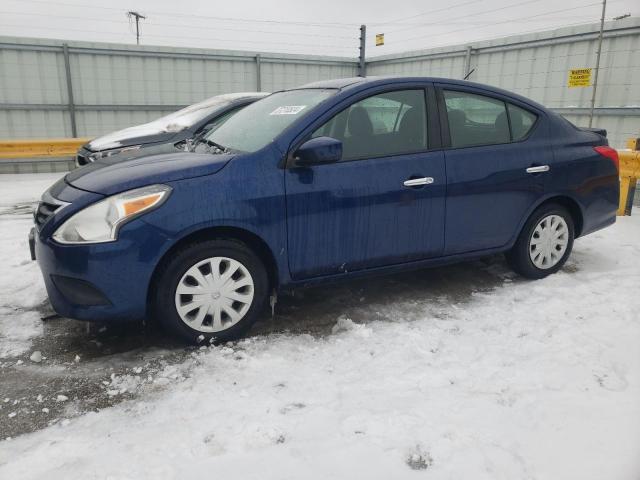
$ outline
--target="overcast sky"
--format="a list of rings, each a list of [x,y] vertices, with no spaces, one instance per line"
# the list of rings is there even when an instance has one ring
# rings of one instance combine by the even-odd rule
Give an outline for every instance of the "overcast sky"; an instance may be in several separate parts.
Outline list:
[[[601,3],[596,0],[362,0],[325,0],[319,1],[291,0],[266,1],[256,0],[211,1],[190,0],[0,0],[0,35],[37,37],[127,43],[135,43],[135,25],[126,15],[127,10],[135,10],[148,17],[141,21],[141,43],[145,45],[163,45],[273,52],[319,54],[355,57],[358,53],[359,24],[367,24],[367,57],[446,45],[468,43],[472,41],[569,25],[598,22],[601,14]],[[608,0],[606,20],[625,14],[640,16],[640,0]],[[385,46],[374,47],[375,33],[385,33]]]

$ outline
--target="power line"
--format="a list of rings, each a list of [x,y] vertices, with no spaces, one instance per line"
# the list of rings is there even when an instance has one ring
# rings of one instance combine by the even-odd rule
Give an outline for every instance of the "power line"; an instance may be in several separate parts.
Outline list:
[[[405,20],[409,20],[415,18],[427,15],[432,15],[439,12],[446,11],[472,4],[477,3],[484,1],[485,0],[471,0],[456,4],[446,7],[439,9],[433,10],[429,12],[425,12],[418,14],[406,17],[401,18],[385,24],[394,24],[399,23]]]
[[[438,12],[448,11],[482,1],[483,0],[467,0],[462,2],[439,9],[381,23],[372,23],[376,25],[400,25],[407,28],[392,30],[386,33],[397,33],[417,27],[442,26],[461,24],[462,25],[475,25],[479,28],[510,23],[535,21],[535,19],[559,13],[582,9],[600,4],[600,2],[594,3],[500,21],[478,22],[459,22],[467,18],[483,15],[541,1],[542,0],[526,0],[481,12],[453,17],[453,22],[446,19],[411,25],[406,23],[396,23]],[[253,45],[247,48],[257,49],[254,45],[273,45],[296,48],[315,49],[320,48],[351,52],[356,48],[342,45],[292,42],[285,40],[281,42],[258,40],[236,40],[225,38],[145,33],[149,37],[162,39],[164,38],[191,39],[201,42],[211,42]],[[220,17],[191,14],[158,13],[154,15],[194,19],[213,19],[225,22],[253,22],[286,26],[294,28],[304,26],[341,27],[350,26],[353,24],[329,22],[321,23],[292,22],[275,20],[242,19],[231,17]],[[307,33],[303,32],[256,30],[247,24],[247,28],[230,28],[216,25],[214,30],[223,30],[247,33],[261,33],[269,35],[281,35],[352,40],[354,36]],[[21,0],[25,2],[94,8],[122,12],[120,8],[98,6],[43,0]],[[155,31],[155,27],[164,27],[187,28],[191,30],[203,30],[212,31],[210,27],[154,22],[148,26]],[[31,16],[31,15],[82,20],[92,20],[87,17],[52,15],[34,13],[0,12],[0,13]],[[402,43],[435,36],[432,34],[425,34],[397,40],[392,43]],[[458,32],[469,31],[469,28],[460,28],[436,34],[445,37]],[[69,28],[63,30],[93,33],[96,34],[96,30],[84,30]],[[118,21],[95,17],[93,20],[122,24]],[[41,29],[60,31],[55,27],[37,27]],[[114,35],[121,35],[117,32],[105,32]],[[451,45],[452,41],[437,45]],[[535,31],[548,30],[549,26]],[[622,0],[608,0],[612,3]],[[576,22],[581,25],[587,22]],[[437,46],[432,44],[428,47]]]
[[[483,41],[505,38],[508,34],[497,35],[493,34],[474,38],[469,40],[465,40],[464,44],[470,44]],[[544,27],[542,28],[533,29],[518,32],[518,35],[523,35],[533,33],[544,32],[552,29],[548,27]],[[429,46],[430,49],[435,48],[448,47],[456,45],[456,44],[450,41],[445,41],[440,43],[434,44]],[[487,64],[481,65],[485,67],[489,65],[502,65],[510,63],[519,63],[520,61],[524,61],[527,59],[518,59],[520,60],[507,61],[503,60],[499,62],[491,62]],[[589,22],[581,21],[562,25],[562,28],[586,25],[590,25],[594,23],[593,21]],[[558,56],[553,56],[553,59],[562,58],[567,58],[581,54],[577,54]],[[535,57],[534,57],[529,60],[535,60]],[[371,57],[375,59],[377,57]]]
[[[295,47],[299,47],[307,49],[312,48],[326,48],[327,45],[310,44],[306,44],[287,42],[279,42],[240,40],[225,39],[209,37],[199,37],[180,35],[154,34],[147,33],[146,37],[165,38],[188,39],[197,40],[201,42],[206,41],[210,41],[226,43],[258,45],[271,44],[280,46]],[[63,30],[85,33],[91,33],[95,35],[96,31],[92,30],[71,28],[66,28]],[[357,47],[335,46],[328,45],[328,47],[335,50],[352,51]],[[24,29],[28,25],[18,25],[0,24],[1,27],[8,28],[13,28]],[[122,32],[104,31],[104,30],[99,33],[122,37]],[[59,31],[61,29],[54,27],[42,26],[38,26],[39,29]],[[260,49],[252,47],[256,50]]]
[[[574,20],[579,18],[583,19],[578,22],[568,23],[564,23],[560,25],[552,26],[545,26],[542,30],[567,26],[578,24],[591,23],[594,19],[593,15],[574,15],[572,16],[562,16],[547,18],[532,18],[528,16],[509,20],[509,23],[521,23],[525,24],[530,23],[536,23],[554,21],[558,22],[571,19]],[[446,26],[463,25],[474,28],[494,25],[495,22],[480,21],[447,21]],[[369,45],[371,46],[375,45],[375,39],[370,39]],[[384,33],[386,34],[396,33],[396,31],[388,31]],[[500,34],[499,36],[510,35],[510,33]],[[433,24],[434,27],[441,26],[438,24]],[[397,40],[396,42],[405,41],[403,40]],[[459,30],[467,30],[467,28]]]
[[[456,20],[483,15],[500,11],[528,4],[540,2],[542,0],[526,0],[510,5],[504,6],[489,10],[486,10],[482,12],[471,13],[460,17],[456,17]],[[420,26],[428,26],[441,24],[444,20],[435,21],[423,24]],[[405,31],[413,28],[417,28],[419,26],[410,26],[410,27],[399,29],[391,33],[396,33],[401,31]]]
[[[579,6],[556,10],[535,15],[529,15],[522,17],[497,22],[493,21],[485,24],[484,27],[498,25],[512,22],[515,20],[536,18],[548,15],[590,7],[596,5],[600,5],[600,1]],[[424,38],[432,36],[434,34],[426,34],[394,41],[396,43],[400,43]],[[437,35],[444,36],[463,31],[467,31],[467,28],[463,28],[441,33]],[[617,0],[609,0],[613,2]]]
[[[321,22],[291,21],[256,19],[250,19],[234,17],[223,17],[195,14],[186,14],[179,12],[157,11],[150,12],[155,16],[164,16],[207,19],[238,22],[249,23],[260,23],[286,25],[307,26],[337,27],[346,28],[357,28],[357,23]],[[97,5],[87,5],[72,3],[43,0],[20,0],[19,3],[23,4],[28,2],[49,5],[55,5],[68,6],[76,8],[89,8],[121,11],[122,9],[114,7],[108,7]]]
[[[523,2],[496,8],[496,9],[473,13],[462,17],[450,17],[446,19],[447,24],[456,23],[456,19],[466,18],[477,15],[482,15],[519,6],[529,3],[533,3],[542,0],[528,0]],[[446,20],[441,20],[424,23],[395,23],[403,19],[398,19],[388,22],[368,22],[367,25],[398,25],[412,27],[418,27],[436,24]],[[431,11],[418,14],[411,17],[404,17],[404,19],[409,19],[427,15],[431,16],[436,13],[479,2],[485,0],[470,0],[470,1]],[[610,3],[622,0],[608,0]],[[578,9],[583,7],[574,7]],[[393,30],[397,32],[402,30]]]
[[[246,40],[220,39],[222,38],[204,37],[178,35],[156,34],[146,34],[150,37],[163,38],[191,39],[200,40],[208,40],[225,43],[237,43],[266,44],[277,45],[281,46],[284,44],[288,46],[313,47],[318,48],[329,47],[335,49],[354,51],[355,47],[348,47],[341,45],[322,45],[314,44],[296,43],[277,41],[268,41],[258,40],[254,41]]]
[[[358,37],[353,36],[325,34],[317,34],[300,32],[273,31],[250,29],[239,29],[216,26],[215,30],[229,31],[245,33],[259,33],[271,35],[281,35],[298,36],[318,38],[327,38],[353,40]],[[0,14],[9,14],[25,16],[40,16],[49,18],[53,17],[63,19],[90,21],[114,23],[122,26],[122,21],[113,19],[65,15],[55,15],[36,13],[28,13],[4,11],[0,11]],[[211,26],[202,26],[154,22],[150,26],[154,27],[159,26],[194,29],[211,31]]]
[[[489,26],[499,25],[511,23],[521,20],[530,20],[536,18],[544,17],[549,15],[582,9],[598,5],[601,5],[601,2],[595,2],[593,3],[585,4],[578,6],[561,9],[542,13],[534,15],[529,15],[521,17],[513,18],[497,22],[496,21],[486,22],[477,28],[483,28]],[[416,36],[395,41],[395,43],[400,43],[413,40],[430,37],[434,34],[426,34],[424,35]],[[466,28],[462,28],[441,33],[438,33],[439,36],[444,36],[469,30]],[[538,31],[550,30],[550,27],[544,27]],[[617,2],[623,0],[607,0],[611,3]],[[581,21],[574,24],[580,24],[589,23]],[[539,0],[528,0],[528,2],[522,2],[525,3],[531,2]],[[477,15],[486,13],[490,13],[490,11],[479,13]],[[466,17],[458,17],[462,19]],[[434,26],[438,23],[434,22]],[[505,35],[501,35],[497,37],[504,36]]]

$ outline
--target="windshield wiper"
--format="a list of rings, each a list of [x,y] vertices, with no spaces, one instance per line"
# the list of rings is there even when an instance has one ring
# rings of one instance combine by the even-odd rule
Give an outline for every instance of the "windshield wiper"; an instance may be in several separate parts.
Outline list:
[[[224,154],[232,152],[229,148],[222,145],[209,139],[205,138],[200,138],[202,139],[198,139],[197,143],[205,143],[210,146],[214,147],[218,152],[213,152],[216,153],[220,153]]]

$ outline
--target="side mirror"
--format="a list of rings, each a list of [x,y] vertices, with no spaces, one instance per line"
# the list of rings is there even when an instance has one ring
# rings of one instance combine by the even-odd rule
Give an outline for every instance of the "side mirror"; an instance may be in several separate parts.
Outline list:
[[[311,165],[333,163],[342,159],[342,141],[329,137],[318,137],[307,141],[298,148],[294,155],[295,164],[299,166],[307,166]]]

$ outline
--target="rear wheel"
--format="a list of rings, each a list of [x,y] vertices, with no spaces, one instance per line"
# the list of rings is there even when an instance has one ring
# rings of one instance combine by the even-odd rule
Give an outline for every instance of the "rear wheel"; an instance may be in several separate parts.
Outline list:
[[[528,278],[535,279],[543,278],[558,271],[565,263],[571,252],[574,239],[574,224],[570,213],[563,207],[557,204],[548,204],[542,206],[535,211],[527,221],[514,246],[506,255],[509,264],[516,272]]]
[[[246,333],[262,311],[268,293],[268,278],[264,266],[258,257],[243,243],[229,239],[220,239],[191,244],[178,251],[161,269],[157,277],[153,309],[154,313],[164,327],[193,343],[216,341],[222,342],[237,339]]]

